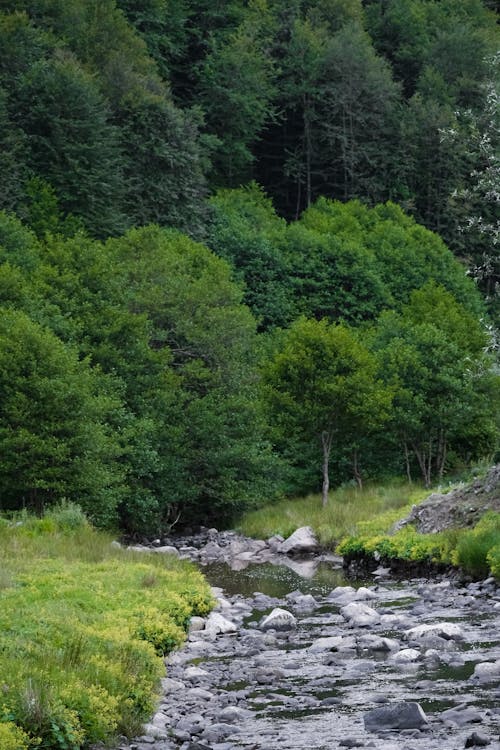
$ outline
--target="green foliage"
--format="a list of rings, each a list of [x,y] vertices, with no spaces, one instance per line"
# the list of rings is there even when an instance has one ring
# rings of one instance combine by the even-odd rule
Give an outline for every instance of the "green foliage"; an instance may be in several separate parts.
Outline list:
[[[476,577],[486,577],[490,570],[495,575],[499,575],[494,563],[496,554],[495,550],[500,544],[500,514],[492,512],[487,512],[473,529],[462,534],[453,553],[453,563],[463,568]]]
[[[119,734],[135,735],[154,708],[157,686],[164,669],[160,656],[183,642],[188,619],[195,614],[206,614],[213,604],[210,590],[196,569],[169,556],[133,553],[111,546],[109,537],[97,533],[82,520],[83,516],[77,507],[66,505],[40,520],[25,515],[11,523],[2,523],[0,530],[0,567],[12,575],[12,586],[0,589],[0,678],[3,686],[0,725],[0,747],[4,750],[17,750],[35,746],[66,750],[76,750],[100,742],[107,744]],[[143,586],[146,578],[155,586]]]
[[[277,534],[286,537],[301,526],[311,525],[315,531],[321,544],[333,549],[339,541],[358,528],[363,535],[368,534],[372,535],[383,533],[407,512],[411,510],[412,505],[427,496],[426,492],[416,486],[393,481],[382,484],[368,484],[362,489],[349,485],[339,487],[330,492],[330,501],[326,507],[321,507],[320,495],[312,495],[302,498],[287,499],[265,505],[257,510],[245,513],[238,522],[238,527],[244,534],[261,539]]]
[[[28,750],[29,746],[29,737],[23,730],[16,726],[11,722],[0,722],[0,750]]]
[[[99,389],[98,378],[85,362],[80,362],[75,353],[63,345],[54,334],[33,322],[25,314],[3,309],[0,321],[0,391],[2,395],[0,414],[0,440],[2,447],[2,460],[0,464],[0,480],[3,508],[29,506],[39,509],[60,498],[80,499],[92,516],[104,523],[115,520],[115,509],[120,497],[121,476],[112,463],[120,451],[108,425],[113,413],[118,406],[110,393],[107,397]]]

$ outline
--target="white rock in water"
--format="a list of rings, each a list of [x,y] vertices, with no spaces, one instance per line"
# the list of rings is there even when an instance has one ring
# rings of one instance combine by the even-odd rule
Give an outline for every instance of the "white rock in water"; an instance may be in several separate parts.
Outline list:
[[[341,613],[344,618],[349,621],[352,626],[362,627],[377,624],[380,620],[380,615],[372,608],[361,602],[352,602],[341,608]]]
[[[500,676],[500,659],[493,662],[483,662],[476,664],[472,678],[477,679],[482,682],[492,681],[497,680]]]
[[[416,649],[406,648],[408,649],[403,649],[393,654],[389,657],[390,661],[397,663],[411,663],[417,661],[420,657],[420,652]]]
[[[233,633],[237,631],[236,625],[220,614],[216,612],[211,612],[206,621],[205,628],[206,631],[216,635],[220,634]]]
[[[286,610],[279,608],[275,608],[270,614],[263,618],[258,627],[263,631],[272,629],[279,630],[285,630],[295,628],[297,623],[296,619],[293,614],[292,614]]]
[[[329,637],[324,637],[316,639],[311,645],[308,650],[311,652],[332,651],[342,651],[356,648],[356,642],[353,637],[335,636],[331,636]]]
[[[360,601],[358,600],[374,599],[378,596],[371,590],[366,587],[360,587],[355,594],[355,600]]]
[[[289,537],[283,542],[279,548],[279,553],[290,554],[296,554],[314,552],[319,551],[319,545],[316,537],[311,527],[307,526],[298,529]]]
[[[405,634],[408,639],[416,639],[424,637],[428,635],[436,635],[447,640],[462,640],[464,636],[462,628],[457,623],[443,622],[438,623],[424,624],[412,628],[406,631]]]

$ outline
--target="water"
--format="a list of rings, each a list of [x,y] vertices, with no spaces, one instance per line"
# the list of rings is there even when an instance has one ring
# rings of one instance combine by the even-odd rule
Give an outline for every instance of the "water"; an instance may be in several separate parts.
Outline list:
[[[304,561],[287,560],[287,565],[275,565],[268,563],[250,565],[243,570],[236,570],[223,563],[211,564],[200,568],[211,585],[223,588],[228,596],[240,594],[246,597],[252,596],[256,591],[272,597],[283,598],[287,594],[295,590],[318,597],[326,596],[332,589],[338,586],[351,585],[356,587],[366,582],[359,580],[346,579],[343,569],[330,562]]]

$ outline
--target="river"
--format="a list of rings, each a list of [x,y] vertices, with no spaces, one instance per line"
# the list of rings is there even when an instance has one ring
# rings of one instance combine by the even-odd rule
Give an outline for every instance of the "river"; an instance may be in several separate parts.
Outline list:
[[[336,564],[311,560],[302,567],[289,560],[291,567],[269,564],[251,565],[236,571],[221,562],[201,567],[220,597],[218,613],[211,625],[198,622],[185,648],[170,657],[159,710],[143,736],[123,748],[138,750],[235,750],[242,747],[251,750],[333,750],[346,747],[368,747],[383,750],[456,750],[468,746],[484,746],[500,750],[500,591],[492,580],[464,585],[445,579],[396,581],[391,579],[347,580]],[[290,629],[265,629],[261,621],[277,607],[288,611],[296,621]],[[402,726],[397,728],[384,726],[384,714],[393,710],[404,712]],[[216,632],[222,621],[232,626],[228,633]],[[376,613],[363,621],[363,611]]]

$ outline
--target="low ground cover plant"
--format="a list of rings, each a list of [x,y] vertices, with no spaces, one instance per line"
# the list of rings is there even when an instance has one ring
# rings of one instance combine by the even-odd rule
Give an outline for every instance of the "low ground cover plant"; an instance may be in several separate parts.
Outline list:
[[[93,530],[77,507],[65,504],[39,519],[27,516],[0,521],[0,726],[0,750],[20,750],[24,748],[53,748],[57,750],[76,750],[97,742],[108,742],[117,734],[133,735],[153,711],[160,677],[164,674],[163,656],[183,642],[188,621],[193,614],[207,615],[212,605],[210,589],[199,572],[190,565],[169,556],[131,552],[111,545],[111,537]]]

